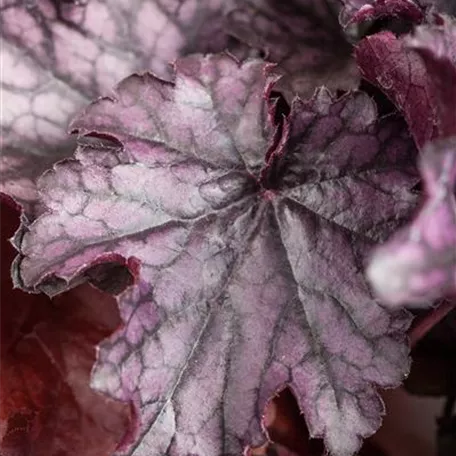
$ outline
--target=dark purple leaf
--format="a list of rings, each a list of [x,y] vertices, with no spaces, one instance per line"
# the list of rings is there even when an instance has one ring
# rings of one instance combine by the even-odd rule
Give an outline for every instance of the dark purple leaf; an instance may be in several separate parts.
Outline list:
[[[19,222],[19,214],[2,199],[1,204],[1,336],[0,415],[0,455],[5,456],[111,456],[124,439],[127,444],[133,421],[130,406],[95,392],[90,387],[90,375],[95,359],[96,345],[115,330],[120,325],[120,317],[114,299],[87,284],[74,289],[53,300],[42,294],[34,295],[13,289],[9,270],[16,251],[7,240],[14,232]]]
[[[356,53],[362,74],[367,80],[381,89],[396,105],[403,113],[418,144],[422,145],[434,138],[456,134],[456,69],[456,27],[450,19],[445,18],[442,25],[428,25],[418,27],[413,37],[399,38],[388,32],[384,32],[366,38],[358,45]]]
[[[396,17],[416,23],[420,23],[423,18],[423,10],[412,0],[342,0],[344,7],[341,12],[340,17],[341,23],[345,26],[354,23],[358,23],[369,20],[371,21],[386,17],[391,18]]]
[[[395,37],[392,32],[382,32],[363,39],[356,48],[356,57],[363,77],[383,91],[399,109],[403,114],[418,145],[422,146],[429,140],[438,135],[436,111],[432,79],[419,55],[414,51],[407,48],[403,39]]]
[[[440,136],[450,136],[456,134],[456,24],[450,20],[446,20],[442,26],[424,26],[418,27],[413,37],[407,40],[407,44],[421,55],[430,78],[432,82],[435,93],[436,110],[438,114],[438,127]]]
[[[421,159],[421,170],[425,183],[427,199],[414,221],[385,244],[377,249],[367,270],[367,274],[374,289],[382,300],[390,306],[395,307],[405,304],[420,306],[430,306],[438,298],[456,292],[456,205],[455,194],[456,172],[456,139],[454,137],[429,143],[424,149]]]
[[[306,98],[312,96],[316,88],[324,85],[333,90],[347,90],[359,88],[359,74],[352,55],[352,47],[348,42],[338,21],[339,4],[332,0],[295,0],[291,1],[269,0],[237,0],[235,8],[228,17],[229,29],[236,37],[254,47],[264,51],[268,60],[279,64],[279,68],[284,77],[279,86],[290,102],[295,93]]]
[[[93,142],[79,147],[75,159],[60,163],[40,179],[40,188],[48,211],[27,228],[22,241],[22,258],[15,264],[25,287],[58,291],[63,283],[76,281],[89,267],[115,255],[137,262],[136,284],[118,297],[124,328],[101,344],[92,386],[119,399],[135,401],[141,418],[138,440],[124,455],[240,455],[247,445],[258,446],[265,442],[260,419],[271,396],[289,384],[306,419],[311,436],[322,437],[333,456],[349,456],[359,449],[362,438],[372,434],[379,427],[384,406],[373,385],[397,386],[408,371],[408,353],[403,334],[409,323],[408,314],[391,314],[372,299],[362,272],[364,255],[373,244],[389,235],[409,215],[417,199],[409,190],[418,179],[412,164],[416,151],[403,123],[394,117],[378,119],[374,102],[364,93],[353,93],[336,100],[323,88],[307,103],[296,98],[280,138],[273,125],[273,112],[266,100],[275,77],[264,73],[268,66],[257,59],[240,64],[224,55],[186,58],[177,63],[175,84],[162,82],[149,74],[130,76],[119,85],[111,97],[93,102],[71,125],[81,135],[91,134],[116,139],[112,146]]]
[[[0,189],[13,196],[31,213],[36,197],[35,179],[54,162],[71,154],[74,149],[74,142],[66,137],[66,130],[69,120],[85,105],[95,97],[105,94],[118,81],[137,70],[152,70],[162,77],[171,75],[168,63],[183,54],[224,50],[229,40],[222,30],[222,10],[227,4],[222,0],[136,0],[132,1],[112,0],[92,0],[85,6],[49,0],[4,0],[0,8],[0,25],[2,45],[2,86],[3,128]]]

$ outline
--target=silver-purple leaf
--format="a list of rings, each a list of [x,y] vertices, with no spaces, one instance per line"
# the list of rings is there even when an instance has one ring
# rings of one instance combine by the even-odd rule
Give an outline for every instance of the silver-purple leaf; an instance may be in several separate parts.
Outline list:
[[[358,70],[352,56],[352,47],[347,40],[338,19],[339,5],[337,0],[295,0],[286,2],[278,0],[237,0],[228,18],[228,30],[241,40],[256,48],[263,50],[267,59],[278,64],[280,70],[284,76],[279,86],[290,101],[296,93],[305,98],[312,96],[317,87],[325,86],[332,90],[349,90],[358,88],[360,79]]]
[[[228,37],[223,31],[223,10],[228,4],[222,0],[134,0],[126,2],[122,0],[92,0],[85,5],[80,2],[60,2],[48,0],[4,0],[0,8],[0,24],[2,47],[2,76],[1,83],[3,114],[2,123],[3,129],[0,189],[18,200],[30,214],[37,198],[35,182],[37,177],[59,159],[72,154],[74,142],[65,135],[68,123],[75,114],[92,99],[105,94],[115,83],[137,70],[150,70],[163,77],[171,76],[169,63],[179,56],[194,52],[222,51],[228,44]]]
[[[456,293],[456,200],[455,196],[456,174],[456,138],[452,137],[431,142],[424,148],[421,159],[421,170],[425,184],[427,199],[414,221],[407,227],[393,236],[387,243],[376,250],[367,269],[367,274],[374,289],[383,302],[393,307],[405,305],[424,306],[431,306],[438,298]]]
[[[258,446],[266,440],[260,422],[268,400],[286,385],[292,389],[305,416],[311,436],[321,436],[333,456],[351,456],[359,449],[363,437],[373,434],[380,424],[384,406],[374,388],[397,386],[408,372],[409,360],[404,333],[410,322],[407,314],[385,311],[372,297],[362,272],[364,257],[373,244],[387,236],[407,218],[417,199],[410,189],[418,180],[413,164],[416,151],[403,123],[395,117],[378,119],[374,102],[364,93],[353,93],[336,100],[323,88],[308,102],[296,99],[279,137],[267,98],[275,77],[261,60],[250,60],[240,64],[228,56],[188,57],[177,62],[175,83],[164,82],[149,74],[133,75],[122,82],[110,97],[93,102],[71,125],[77,132],[116,140],[111,146],[94,142],[79,147],[75,159],[60,163],[40,179],[40,188],[47,211],[25,230],[20,260],[15,263],[24,286],[29,289],[61,290],[62,284],[77,281],[89,267],[120,256],[137,264],[136,283],[118,297],[124,328],[101,344],[92,381],[94,388],[137,405],[140,421],[136,443],[123,454],[138,456],[172,455],[239,456],[249,445]]]

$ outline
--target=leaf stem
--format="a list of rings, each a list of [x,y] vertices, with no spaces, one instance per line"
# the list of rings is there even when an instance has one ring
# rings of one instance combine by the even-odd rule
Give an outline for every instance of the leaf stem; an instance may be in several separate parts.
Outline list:
[[[409,336],[411,348],[415,347],[418,342],[438,323],[445,318],[448,313],[452,310],[456,308],[456,299],[452,299],[451,301],[447,300],[444,301],[424,316],[417,319],[410,329],[408,334]]]

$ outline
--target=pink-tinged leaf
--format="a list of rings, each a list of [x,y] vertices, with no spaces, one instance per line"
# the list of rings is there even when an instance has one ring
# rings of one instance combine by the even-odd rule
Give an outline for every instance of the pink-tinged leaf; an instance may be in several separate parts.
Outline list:
[[[415,1],[411,0],[342,0],[344,7],[341,12],[340,17],[341,23],[345,26],[355,23],[359,23],[370,20],[371,21],[387,17],[391,18],[395,17],[415,23],[420,23],[423,18],[423,11]]]
[[[10,274],[10,266],[15,252],[8,239],[17,227],[19,220],[18,213],[1,200],[1,321],[0,430],[0,455],[5,456],[110,456],[123,442],[128,443],[132,419],[130,406],[95,392],[90,387],[90,375],[95,359],[96,345],[115,330],[121,324],[115,300],[87,284],[66,293],[52,301],[45,295],[33,295],[13,289]]]
[[[401,39],[388,32],[380,33],[366,38],[358,45],[356,53],[359,66],[363,75],[367,80],[376,85],[390,98],[403,113],[417,142],[421,146],[433,138],[450,136],[456,134],[456,111],[454,107],[456,103],[456,26],[452,20],[445,18],[442,25],[422,26],[418,27],[414,36]]]
[[[418,145],[422,146],[428,141],[438,135],[437,118],[432,81],[432,77],[427,70],[420,56],[415,52],[407,48],[403,40],[390,32],[382,32],[365,38],[357,45],[356,56],[359,67],[364,78],[381,89],[402,112]]]
[[[407,40],[407,44],[421,55],[428,73],[431,79],[435,93],[436,108],[438,115],[438,125],[440,136],[450,136],[456,134],[456,23],[449,19],[441,26],[422,26],[417,28],[413,36]]]
[[[359,86],[359,74],[352,55],[352,47],[348,42],[338,21],[339,4],[333,0],[298,0],[285,2],[278,0],[236,0],[235,7],[228,17],[228,28],[236,37],[254,47],[264,51],[268,60],[277,63],[284,77],[279,86],[290,101],[296,93],[305,98],[312,96],[316,88],[323,85],[335,91],[355,89]]]
[[[409,226],[398,233],[387,243],[376,250],[367,269],[367,275],[375,291],[384,302],[392,307],[405,305],[430,306],[437,298],[456,293],[456,205],[455,194],[456,172],[456,139],[452,137],[430,143],[424,148],[421,160],[421,170],[426,187],[427,199],[414,221]]]
[[[227,55],[188,58],[177,61],[175,83],[166,83],[148,74],[132,76],[123,81],[109,98],[102,98],[90,105],[71,125],[77,132],[115,140],[111,145],[94,141],[79,147],[75,159],[58,164],[39,181],[47,212],[24,230],[21,258],[15,264],[24,287],[54,291],[80,278],[89,268],[115,256],[137,263],[136,283],[117,298],[125,327],[101,343],[92,380],[93,387],[122,400],[134,400],[141,420],[136,443],[122,454],[139,456],[197,454],[201,456],[241,455],[248,445],[256,447],[265,443],[260,420],[271,397],[287,385],[292,389],[307,420],[310,436],[321,437],[333,456],[350,456],[360,448],[362,438],[372,434],[380,425],[383,405],[374,388],[398,385],[408,370],[408,350],[403,337],[410,318],[404,313],[390,313],[373,300],[362,272],[366,251],[407,219],[417,200],[410,190],[418,178],[413,166],[416,150],[404,124],[395,117],[378,119],[374,102],[364,93],[355,93],[336,100],[323,88],[308,103],[296,99],[278,138],[267,97],[275,78],[261,60],[250,60],[240,64]]]
[[[104,94],[123,78],[137,70],[151,70],[162,76],[170,76],[169,63],[179,56],[193,52],[222,51],[228,44],[228,37],[222,30],[223,9],[227,4],[222,0],[152,0],[148,1],[92,0],[85,5],[47,0],[4,0],[0,8],[0,24],[2,47],[2,149],[0,189],[12,196],[24,206],[29,213],[33,212],[36,199],[36,178],[58,160],[73,153],[75,143],[66,136],[67,123],[81,108],[94,98]]]
[[[306,423],[303,415],[300,410],[295,398],[289,388],[285,388],[275,397],[271,400],[266,409],[264,419],[264,423],[267,427],[269,436],[276,444],[263,447],[257,450],[252,450],[252,456],[263,456],[262,449],[266,447],[270,451],[265,456],[287,455],[294,456],[322,456],[325,452],[322,439],[310,439]],[[358,454],[360,456],[385,456],[369,438],[363,445]],[[271,450],[276,450],[276,454]],[[255,453],[260,449],[260,453]]]

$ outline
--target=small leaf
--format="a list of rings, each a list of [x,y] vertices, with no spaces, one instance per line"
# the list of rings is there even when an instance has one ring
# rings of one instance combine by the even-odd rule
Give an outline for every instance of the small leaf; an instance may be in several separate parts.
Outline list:
[[[403,114],[418,145],[422,146],[429,140],[438,136],[437,117],[432,78],[418,54],[407,47],[402,38],[397,38],[392,32],[381,32],[363,39],[356,47],[356,58],[363,77],[383,91]]]
[[[137,441],[124,455],[158,454],[241,455],[248,445],[256,447],[264,443],[261,421],[268,400],[287,385],[292,389],[304,413],[311,437],[322,437],[333,456],[351,456],[380,425],[383,405],[373,386],[397,386],[408,371],[408,352],[403,334],[411,321],[406,313],[391,314],[373,300],[362,273],[364,257],[373,244],[386,237],[407,219],[417,199],[410,189],[418,182],[413,163],[417,152],[403,123],[395,116],[378,119],[374,102],[364,93],[353,93],[336,100],[323,88],[308,102],[296,99],[281,131],[275,128],[273,111],[267,100],[275,78],[261,60],[249,60],[240,65],[229,56],[188,57],[177,62],[175,83],[166,83],[149,74],[133,75],[122,82],[111,96],[93,102],[71,125],[76,132],[116,140],[110,145],[93,141],[79,147],[75,159],[59,163],[39,181],[47,212],[25,229],[17,271],[26,288],[52,290],[52,283],[73,283],[90,267],[116,255],[137,262],[136,284],[118,297],[124,328],[102,343],[92,381],[93,386],[117,398],[136,402],[141,420]]]

